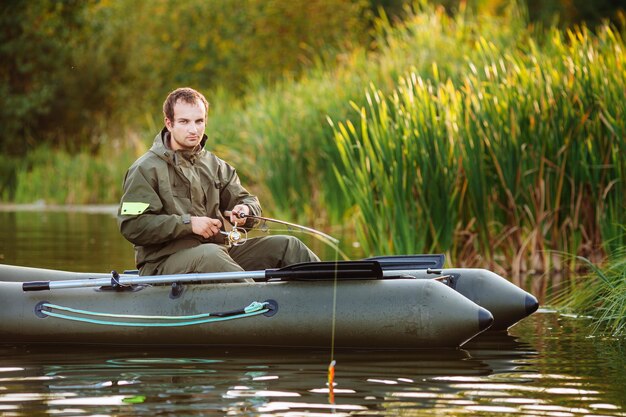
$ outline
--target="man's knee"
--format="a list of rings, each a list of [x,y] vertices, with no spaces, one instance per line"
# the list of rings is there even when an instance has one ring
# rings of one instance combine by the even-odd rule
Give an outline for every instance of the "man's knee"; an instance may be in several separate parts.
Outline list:
[[[172,255],[161,265],[160,274],[191,273],[202,273],[221,272],[240,271],[243,269],[233,261],[228,254],[227,250],[223,246],[214,244],[203,244],[196,247],[182,250]]]
[[[210,244],[203,244],[197,248],[201,248],[196,256],[195,262],[196,266],[194,272],[220,272],[241,271],[242,269],[230,256],[226,248],[222,245]]]

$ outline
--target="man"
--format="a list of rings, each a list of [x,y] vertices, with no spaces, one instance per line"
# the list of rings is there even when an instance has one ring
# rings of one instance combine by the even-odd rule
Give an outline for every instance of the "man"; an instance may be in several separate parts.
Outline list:
[[[204,148],[208,137],[204,134],[208,112],[208,102],[202,94],[190,88],[179,88],[169,94],[163,105],[165,127],[156,137],[150,150],[136,161],[129,169],[124,179],[123,194],[118,214],[118,222],[122,235],[135,245],[136,263],[141,275],[220,272],[279,268],[293,263],[319,261],[318,257],[296,237],[279,235],[250,239],[242,245],[229,247],[226,243],[226,236],[219,232],[225,230],[225,212],[230,211],[230,223],[251,228],[255,222],[251,219],[239,218],[240,214],[261,215],[260,201],[242,186],[234,168]]]

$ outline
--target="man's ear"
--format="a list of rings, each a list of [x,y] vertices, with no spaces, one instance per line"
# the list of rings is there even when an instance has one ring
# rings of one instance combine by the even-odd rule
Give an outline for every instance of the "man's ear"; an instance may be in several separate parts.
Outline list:
[[[169,118],[165,117],[164,120],[166,128],[171,132],[173,128],[173,124],[170,120]]]

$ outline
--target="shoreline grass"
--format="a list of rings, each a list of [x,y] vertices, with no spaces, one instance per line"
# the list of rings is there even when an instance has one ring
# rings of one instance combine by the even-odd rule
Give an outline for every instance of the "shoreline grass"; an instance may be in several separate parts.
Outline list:
[[[591,330],[591,334],[606,334],[616,337],[626,336],[626,248],[620,251],[599,267],[585,258],[577,257],[576,260],[586,266],[589,272],[572,281],[568,287],[560,295],[555,298],[555,304],[567,311],[572,311],[579,315],[592,317],[593,326]]]
[[[367,104],[353,104],[359,120],[332,120],[341,163],[334,170],[342,184],[343,196],[351,199],[358,208],[358,234],[370,252],[385,253],[443,251],[469,265],[484,265],[509,274],[518,285],[525,272],[549,272],[559,265],[550,252],[560,250],[599,261],[607,253],[624,246],[623,225],[626,194],[624,179],[626,140],[626,107],[622,96],[626,88],[624,43],[620,33],[607,25],[593,35],[585,26],[565,32],[552,28],[545,35],[544,43],[538,44],[530,36],[514,35],[509,44],[492,42],[491,33],[474,26],[475,42],[462,63],[466,70],[463,76],[443,76],[437,61],[427,73],[415,68],[402,78],[394,91],[386,93],[374,85],[365,95]],[[464,30],[478,23],[459,16],[445,27],[447,31]]]

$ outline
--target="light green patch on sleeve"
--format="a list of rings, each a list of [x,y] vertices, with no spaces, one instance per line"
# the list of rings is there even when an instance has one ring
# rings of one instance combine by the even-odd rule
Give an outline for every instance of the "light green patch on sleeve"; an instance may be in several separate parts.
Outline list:
[[[145,212],[148,207],[149,207],[149,203],[137,202],[123,202],[121,209],[121,215],[139,215]]]

